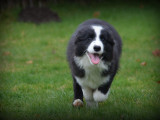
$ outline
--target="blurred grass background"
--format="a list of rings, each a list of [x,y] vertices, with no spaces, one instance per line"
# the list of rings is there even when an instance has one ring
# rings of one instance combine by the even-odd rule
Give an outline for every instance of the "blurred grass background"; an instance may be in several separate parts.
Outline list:
[[[53,22],[45,23],[37,25],[32,23],[24,23],[17,20],[20,8],[13,8],[3,11],[0,15],[0,119],[20,120],[23,119],[54,119],[59,120],[66,119],[113,119],[123,119],[140,120],[149,119],[158,120],[160,112],[160,62],[160,58],[153,55],[152,52],[160,47],[159,13],[160,9],[158,2],[148,2],[144,1],[140,2],[112,2],[108,1],[106,2],[98,3],[94,2],[87,4],[80,2],[70,3],[66,2],[53,5],[54,4],[49,5],[50,9],[58,13],[62,20],[60,23]],[[117,30],[122,38],[123,42],[123,49],[120,66],[120,69],[111,87],[111,92],[108,100],[100,104],[98,109],[89,109],[85,108],[78,109],[72,108],[73,93],[72,86],[72,80],[66,59],[66,47],[70,37],[80,23],[88,19],[95,17],[94,13],[98,13],[98,18],[106,21],[113,25]]]

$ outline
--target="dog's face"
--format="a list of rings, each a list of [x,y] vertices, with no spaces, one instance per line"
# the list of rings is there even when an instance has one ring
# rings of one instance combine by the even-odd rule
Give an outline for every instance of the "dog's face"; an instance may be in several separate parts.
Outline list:
[[[105,28],[101,26],[95,25],[91,26],[87,26],[82,28],[77,32],[75,44],[75,55],[79,57],[81,57],[85,55],[87,55],[89,60],[91,64],[97,64],[102,60],[107,61],[111,61],[113,56],[113,52],[114,40],[111,33],[108,28]]]

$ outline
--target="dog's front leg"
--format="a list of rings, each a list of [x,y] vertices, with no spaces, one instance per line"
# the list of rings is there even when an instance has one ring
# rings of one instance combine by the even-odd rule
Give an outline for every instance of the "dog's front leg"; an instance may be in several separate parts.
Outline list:
[[[85,87],[87,88],[82,88],[83,94],[86,101],[86,106],[89,107],[93,108],[98,107],[98,104],[95,100],[94,102],[93,95],[93,89],[89,88]]]
[[[76,81],[76,80],[73,76],[73,83],[74,93],[74,97],[73,106],[75,107],[79,107],[83,106],[83,95],[81,87]]]
[[[108,97],[110,89],[108,88],[111,86],[107,83],[103,85],[96,89],[93,93],[93,97],[94,101],[99,102],[105,101]]]

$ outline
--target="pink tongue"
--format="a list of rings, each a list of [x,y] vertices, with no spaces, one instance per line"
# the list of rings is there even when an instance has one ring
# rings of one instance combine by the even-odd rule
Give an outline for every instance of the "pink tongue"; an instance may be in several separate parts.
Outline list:
[[[94,64],[98,64],[100,61],[99,55],[89,53],[89,57],[90,57],[92,63]]]

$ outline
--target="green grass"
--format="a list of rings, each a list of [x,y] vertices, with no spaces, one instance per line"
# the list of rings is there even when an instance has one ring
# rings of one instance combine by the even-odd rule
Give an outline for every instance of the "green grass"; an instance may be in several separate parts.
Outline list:
[[[57,120],[88,119],[108,119],[112,120],[117,119],[126,119],[137,120],[152,119],[154,120],[159,119],[160,109],[160,84],[156,83],[160,80],[160,58],[152,55],[152,51],[158,48],[160,49],[159,18],[158,13],[159,9],[157,3],[143,4],[144,7],[140,7],[142,3],[125,4],[109,3],[97,4],[99,5],[93,4],[89,6],[82,4],[72,4],[63,4],[51,6],[52,10],[57,11],[62,19],[62,23],[57,23],[53,22],[37,25],[30,23],[22,23],[17,21],[19,9],[8,10],[2,13],[0,17],[0,119],[8,119],[12,120],[25,119],[53,119]],[[73,99],[72,80],[67,62],[66,61],[66,47],[69,39],[76,28],[81,22],[87,19],[92,18],[95,11],[99,11],[100,15],[99,18],[107,21],[115,27],[123,39],[123,49],[120,66],[120,69],[113,82],[108,100],[100,104],[98,109],[89,109],[85,108],[77,109],[73,108],[71,104]],[[142,62],[147,62],[146,66],[141,65]],[[31,64],[27,63],[32,60]]]

